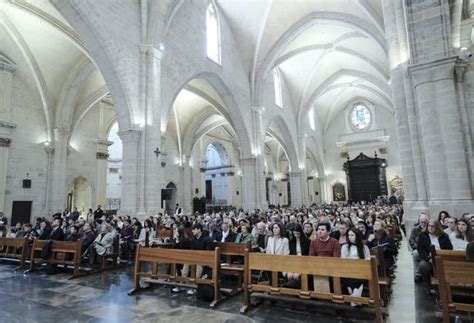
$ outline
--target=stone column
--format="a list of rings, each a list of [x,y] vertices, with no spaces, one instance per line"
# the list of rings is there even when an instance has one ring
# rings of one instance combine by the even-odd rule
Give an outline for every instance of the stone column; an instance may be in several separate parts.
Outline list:
[[[122,141],[123,145],[122,173],[121,194],[121,207],[119,213],[121,215],[135,215],[138,210],[138,158],[137,160],[140,138],[142,134],[141,131],[130,129],[131,130],[122,131],[118,133]]]
[[[471,181],[468,170],[467,159],[463,132],[454,83],[454,69],[457,58],[447,58],[428,63],[419,64],[410,67],[417,100],[417,104],[425,161],[430,205],[441,205],[459,200],[472,200]]]
[[[51,189],[49,208],[49,213],[53,214],[64,209],[66,207],[67,199],[67,192],[68,190],[66,180],[67,163],[68,153],[68,144],[70,132],[69,129],[63,128],[54,128],[54,143],[51,145],[54,150],[54,155],[52,156],[53,166],[51,169],[51,180],[49,181]]]
[[[327,183],[327,177],[318,177],[320,188],[321,203],[325,203],[329,202],[328,188]]]
[[[290,172],[289,173],[289,178],[291,190],[291,206],[294,207],[301,207],[302,203],[303,203],[302,196],[302,190],[301,190],[303,183],[302,172],[300,171],[292,171]],[[303,179],[306,180],[306,178]]]
[[[97,140],[97,148],[96,157],[97,161],[96,168],[96,203],[93,205],[100,205],[105,208],[107,205],[107,173],[108,167],[107,161],[109,156],[108,149],[112,142],[100,140]]]
[[[9,148],[11,143],[11,139],[7,137],[0,137],[0,211],[5,211],[5,199],[6,181],[8,165],[8,158]],[[0,127],[2,127],[2,124],[0,124]]]
[[[184,155],[183,165],[180,168],[180,175],[182,172],[182,181],[180,181],[182,188],[181,187],[182,195],[181,204],[186,214],[191,214],[193,209],[193,190],[194,192],[193,186],[192,169],[189,164],[191,156],[189,155]]]
[[[144,140],[145,153],[144,154],[144,184],[144,206],[146,214],[151,215],[161,212],[161,181],[163,177],[163,169],[161,166],[161,153],[163,153],[164,146],[162,142],[161,125],[160,127],[161,103],[161,86],[160,82],[161,76],[161,62],[164,52],[160,49],[149,45],[146,49],[146,99],[145,104],[146,114]],[[182,189],[178,187],[178,192]]]
[[[256,193],[257,188],[255,174],[256,162],[256,158],[242,158],[240,161],[242,176],[241,194],[242,198],[242,208],[247,211],[251,211],[257,208]]]
[[[306,143],[305,145],[306,138],[306,134],[298,134],[298,142],[299,166],[301,174],[301,189],[300,187],[301,195],[301,203],[307,206],[309,205],[309,197],[307,177],[306,162]]]
[[[255,166],[255,172],[256,192],[255,190],[256,198],[256,208],[263,209],[268,208],[268,203],[266,200],[265,177],[264,172],[264,148],[263,141],[264,143],[263,124],[262,119],[264,108],[262,107],[252,107],[253,114],[253,118],[254,144]]]
[[[0,53],[0,211],[5,211],[5,196],[9,149],[11,142],[11,131],[16,128],[15,124],[11,123],[11,96],[13,80],[13,75],[16,68],[16,64],[5,56]]]

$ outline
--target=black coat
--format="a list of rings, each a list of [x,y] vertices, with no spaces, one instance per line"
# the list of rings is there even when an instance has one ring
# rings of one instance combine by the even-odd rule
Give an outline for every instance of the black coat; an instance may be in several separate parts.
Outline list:
[[[420,258],[429,261],[431,257],[431,240],[427,231],[420,233],[418,237],[417,248]],[[438,239],[441,249],[446,250],[452,250],[453,248],[449,237],[446,233],[442,232]]]
[[[310,243],[312,242],[302,234],[300,239],[301,253],[304,257],[305,256],[309,255]],[[297,241],[296,238],[292,237],[289,242],[289,245],[290,255],[297,255],[296,246]]]
[[[367,246],[370,248],[376,248],[378,247],[385,248],[384,254],[385,258],[391,257],[396,255],[398,254],[398,250],[394,241],[390,236],[389,234],[388,234],[384,231],[379,239],[376,238],[369,242],[367,242]]]
[[[61,227],[57,227],[57,228],[52,230],[49,236],[49,240],[61,241],[65,240],[65,235],[63,230]]]
[[[214,250],[214,244],[211,238],[202,234],[201,235],[198,239],[195,236],[191,238],[191,249],[196,250]]]

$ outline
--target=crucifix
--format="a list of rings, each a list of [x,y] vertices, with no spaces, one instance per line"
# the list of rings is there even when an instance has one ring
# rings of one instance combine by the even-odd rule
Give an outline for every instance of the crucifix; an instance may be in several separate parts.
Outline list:
[[[154,152],[157,158],[159,155],[160,153],[161,155],[161,150],[160,152],[159,148],[156,148],[154,151]]]

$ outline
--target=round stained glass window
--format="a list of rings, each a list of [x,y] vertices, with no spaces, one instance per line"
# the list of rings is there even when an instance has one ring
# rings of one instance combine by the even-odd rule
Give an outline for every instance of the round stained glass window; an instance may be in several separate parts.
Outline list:
[[[351,112],[351,120],[352,124],[356,129],[360,130],[364,129],[368,127],[371,121],[371,115],[369,110],[366,106],[362,105],[359,104],[354,107]]]

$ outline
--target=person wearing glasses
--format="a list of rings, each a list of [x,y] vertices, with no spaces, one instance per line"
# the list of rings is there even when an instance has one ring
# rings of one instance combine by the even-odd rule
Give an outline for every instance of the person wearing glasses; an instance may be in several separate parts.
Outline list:
[[[432,296],[435,292],[431,287],[432,258],[431,249],[432,244],[436,250],[452,250],[453,247],[449,237],[442,229],[441,224],[436,220],[429,220],[427,226],[427,230],[421,233],[420,234],[418,239],[417,248],[418,253],[421,259],[418,265],[418,271],[422,278],[425,288],[425,293]]]

